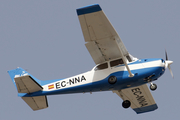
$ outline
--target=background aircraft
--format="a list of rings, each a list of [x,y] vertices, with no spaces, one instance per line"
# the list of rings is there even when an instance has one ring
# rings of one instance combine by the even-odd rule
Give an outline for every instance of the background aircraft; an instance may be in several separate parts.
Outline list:
[[[173,62],[168,60],[167,52],[166,55],[166,60],[158,58],[154,59],[138,59],[132,56],[127,50],[122,41],[109,21],[98,4],[92,5],[77,9],[77,12],[83,33],[86,44],[85,44],[94,61],[97,65],[90,71],[71,77],[63,79],[43,81],[37,79],[31,75],[21,68],[16,69],[8,71],[11,78],[18,91],[18,95],[34,110],[38,110],[43,109],[48,107],[47,99],[47,95],[65,94],[74,93],[79,93],[103,91],[112,91],[116,94],[123,99],[122,105],[125,109],[131,107],[137,114],[152,111],[158,108],[146,84],[146,83],[150,83],[150,90],[156,90],[157,86],[151,82],[157,80],[164,73],[166,68],[169,68],[172,76],[173,76],[170,66]]]

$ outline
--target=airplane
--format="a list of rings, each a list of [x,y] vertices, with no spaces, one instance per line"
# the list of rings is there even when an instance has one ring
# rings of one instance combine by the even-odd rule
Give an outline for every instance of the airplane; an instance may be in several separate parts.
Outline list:
[[[23,69],[19,67],[8,72],[18,92],[18,96],[22,98],[34,111],[43,109],[48,107],[47,95],[67,94],[78,93],[89,93],[103,91],[111,91],[119,96],[123,100],[122,105],[123,108],[127,108],[131,107],[137,114],[153,111],[157,109],[158,107],[147,85],[150,84],[150,88],[153,92],[158,87],[153,82],[163,75],[168,67],[173,78],[173,74],[170,65],[174,62],[169,60],[168,61],[168,56],[165,50],[166,61],[160,58],[140,59],[132,56],[127,50],[119,36],[102,10],[99,4],[88,5],[84,7],[76,9],[79,20],[84,38],[86,43],[85,44],[88,50],[96,65],[93,69],[87,72],[67,78],[54,80],[48,80],[44,81],[36,78],[29,73]]]

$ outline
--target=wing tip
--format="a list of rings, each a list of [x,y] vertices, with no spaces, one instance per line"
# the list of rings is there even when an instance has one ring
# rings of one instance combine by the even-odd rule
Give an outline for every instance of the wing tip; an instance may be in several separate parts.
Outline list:
[[[84,6],[86,7],[79,8],[76,10],[79,17],[80,14],[81,15],[90,13],[97,12],[102,10],[100,6],[98,5],[100,4],[91,4],[93,5]]]
[[[140,108],[132,109],[138,114],[145,113],[146,112],[150,112],[155,110],[159,108],[158,107],[157,104],[153,104],[155,105],[152,105]]]

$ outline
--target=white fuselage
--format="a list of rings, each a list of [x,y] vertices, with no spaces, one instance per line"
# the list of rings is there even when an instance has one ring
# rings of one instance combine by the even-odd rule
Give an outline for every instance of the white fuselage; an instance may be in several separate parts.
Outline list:
[[[163,59],[140,59],[142,60],[138,60],[128,63],[128,65],[131,70],[131,71],[135,76],[130,78],[127,70],[126,67],[122,64],[112,67],[110,66],[110,62],[107,62],[108,66],[107,68],[98,70],[97,67],[98,65],[96,66],[90,71],[71,77],[65,79],[57,80],[53,82],[50,80],[48,84],[42,86],[44,90],[40,92],[42,93],[34,93],[31,95],[36,96],[40,95],[38,94],[44,95],[63,94],[72,93],[89,92],[102,91],[111,90],[122,89],[130,87],[138,86],[157,79],[159,77],[163,74],[165,69],[164,70],[165,65],[162,60]],[[108,78],[111,76],[116,76],[117,78],[117,83],[113,84],[113,85],[108,83]]]

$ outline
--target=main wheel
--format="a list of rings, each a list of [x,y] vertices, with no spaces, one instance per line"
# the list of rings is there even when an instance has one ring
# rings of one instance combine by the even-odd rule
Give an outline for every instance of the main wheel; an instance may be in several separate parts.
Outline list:
[[[122,104],[123,108],[129,108],[131,106],[131,102],[129,100],[125,100],[125,102],[124,100]]]
[[[153,83],[150,85],[150,89],[153,91],[157,89],[157,85]]]
[[[114,76],[110,76],[108,80],[109,83],[111,84],[115,84],[117,82],[117,78]]]

